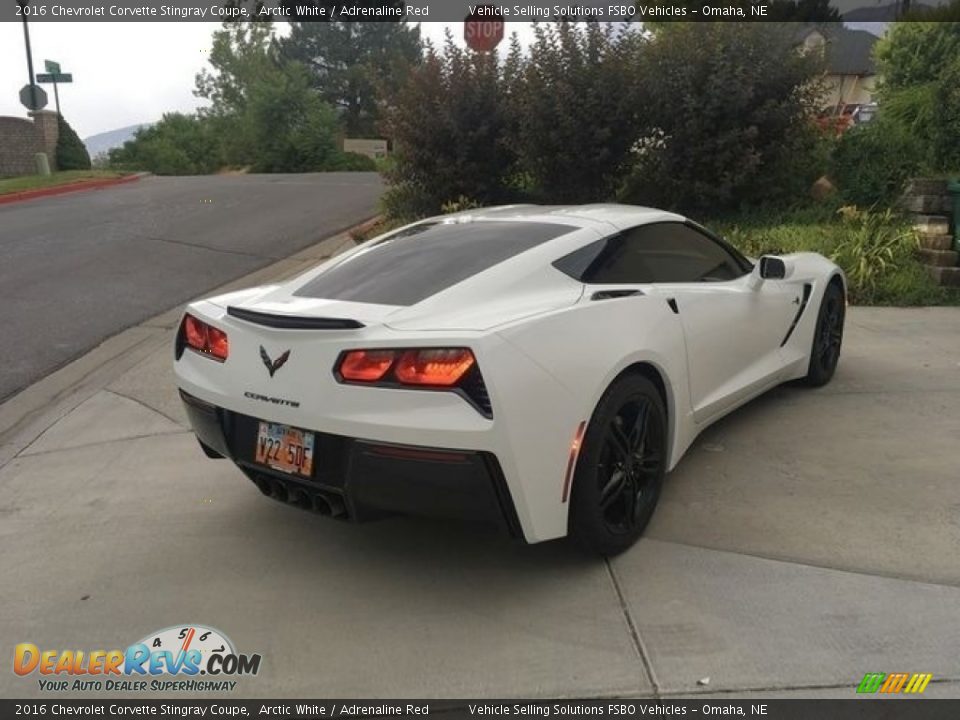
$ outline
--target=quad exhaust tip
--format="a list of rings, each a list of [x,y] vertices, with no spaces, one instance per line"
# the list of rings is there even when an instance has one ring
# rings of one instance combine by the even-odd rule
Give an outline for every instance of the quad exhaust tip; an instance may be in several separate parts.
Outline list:
[[[306,488],[301,488],[270,477],[265,475],[258,475],[254,481],[258,489],[266,496],[285,503],[291,504],[300,508],[313,511],[319,514],[336,518],[346,516],[346,509],[343,499],[332,493],[312,492]]]

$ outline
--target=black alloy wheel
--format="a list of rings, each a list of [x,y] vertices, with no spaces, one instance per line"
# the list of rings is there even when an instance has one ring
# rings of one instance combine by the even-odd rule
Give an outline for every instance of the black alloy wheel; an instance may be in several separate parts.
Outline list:
[[[626,375],[615,381],[598,404],[585,435],[575,474],[571,502],[570,532],[573,537],[590,550],[606,555],[616,554],[631,546],[645,529],[656,507],[666,469],[666,414],[663,401],[656,387],[646,378],[639,375]]]
[[[807,384],[814,387],[825,385],[833,377],[839,360],[842,342],[845,316],[845,299],[842,289],[834,282],[827,287],[823,297],[814,334],[808,373],[804,379]]]

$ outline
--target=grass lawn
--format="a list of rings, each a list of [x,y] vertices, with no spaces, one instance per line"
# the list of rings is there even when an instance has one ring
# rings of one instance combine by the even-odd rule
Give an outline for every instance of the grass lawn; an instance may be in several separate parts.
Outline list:
[[[0,195],[4,194],[54,186],[86,180],[99,179],[107,179],[119,177],[128,173],[106,170],[75,170],[73,171],[55,172],[48,176],[38,175],[23,176],[0,179]]]

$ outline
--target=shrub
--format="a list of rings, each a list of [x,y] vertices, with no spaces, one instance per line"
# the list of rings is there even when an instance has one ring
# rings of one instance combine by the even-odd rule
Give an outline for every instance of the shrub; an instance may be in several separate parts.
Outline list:
[[[916,235],[907,222],[888,211],[878,212],[846,207],[837,212],[827,208],[808,208],[779,213],[769,211],[741,216],[734,223],[721,221],[713,225],[715,230],[723,232],[729,241],[746,254],[755,258],[765,254],[781,254],[812,251],[830,257],[842,267],[847,275],[850,299],[857,304],[890,305],[922,305],[960,302],[960,296],[950,294],[950,290],[938,287],[926,272],[915,255]]]
[[[894,24],[886,36],[877,43],[875,51],[879,73],[883,80],[879,88],[880,109],[879,118],[888,121],[914,136],[918,155],[925,169],[956,170],[960,159],[960,144],[957,140],[960,125],[960,22],[900,22]]]
[[[958,55],[944,68],[935,88],[935,104],[937,109],[931,124],[931,133],[933,152],[936,159],[935,166],[942,170],[960,172],[960,55]]]
[[[55,153],[55,167],[57,171],[74,170],[87,170],[91,168],[91,161],[87,149],[74,130],[61,115],[58,119],[58,138]]]
[[[407,80],[386,103],[384,127],[386,135],[393,139],[395,149],[392,166],[387,167],[386,176],[391,185],[382,202],[391,215],[398,218],[414,218],[439,212],[443,203],[465,194],[485,205],[501,202],[511,196],[504,179],[516,159],[504,140],[507,128],[506,100],[501,91],[501,74],[496,55],[476,53],[456,47],[449,30],[442,54],[429,47],[423,64],[412,70]]]
[[[821,91],[815,80],[823,61],[817,55],[796,53],[788,28],[765,23],[664,23],[645,53],[646,101],[654,131],[636,143],[636,165],[620,196],[627,201],[673,208],[689,213],[718,212],[746,205],[785,201],[806,192],[823,169],[814,167],[808,160],[817,153],[818,139],[811,119]]]
[[[534,27],[535,40],[529,49],[529,58],[522,59],[516,38],[506,67],[505,90],[510,101],[511,143],[537,197],[547,202],[594,202],[610,198],[624,176],[634,141],[643,134],[646,104],[642,100],[641,81],[646,77],[640,66],[641,53],[646,43],[644,35],[622,24],[618,26],[562,22]]]
[[[324,167],[324,170],[331,171],[355,171],[368,172],[377,171],[378,167],[376,161],[368,156],[362,154],[351,152],[338,152],[335,156],[328,160]]]
[[[843,135],[834,150],[831,175],[844,201],[854,205],[869,206],[888,204],[898,196],[910,176],[920,171],[922,164],[922,145],[918,139],[897,123],[883,118],[878,118],[872,122],[855,127]]]
[[[110,150],[110,164],[114,167],[148,170],[158,175],[187,175],[212,173],[222,165],[220,137],[208,119],[179,113],[167,113],[158,123],[139,129],[132,140],[126,142],[123,148]]]
[[[929,83],[937,80],[941,69],[960,54],[960,22],[899,22],[892,24],[885,36],[876,43],[874,53],[878,63],[878,73],[883,79],[883,92]]]
[[[479,203],[472,199],[462,195],[454,200],[444,203],[441,208],[441,213],[448,214],[474,209],[481,207]]]
[[[246,107],[239,121],[248,128],[253,145],[252,169],[256,172],[305,172],[325,169],[336,158],[338,126],[335,113],[310,86],[310,77],[303,66],[290,62],[281,67],[271,67],[270,81],[255,84],[250,87]]]
[[[830,258],[843,269],[848,279],[850,301],[859,304],[872,304],[877,300],[878,290],[883,280],[900,268],[913,262],[915,251],[918,246],[916,232],[897,218],[890,209],[880,212],[865,211],[850,206],[839,210],[846,232],[830,254]]]

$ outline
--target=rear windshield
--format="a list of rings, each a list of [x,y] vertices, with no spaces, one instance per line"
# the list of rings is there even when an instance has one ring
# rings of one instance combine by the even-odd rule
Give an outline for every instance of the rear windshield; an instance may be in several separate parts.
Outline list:
[[[465,223],[431,223],[418,225],[378,243],[322,273],[295,292],[296,296],[404,306],[416,303],[535,246],[576,229],[569,225],[505,221],[480,221]]]

